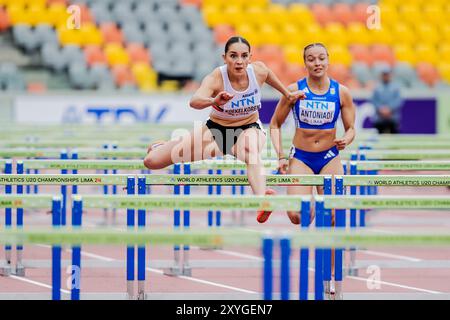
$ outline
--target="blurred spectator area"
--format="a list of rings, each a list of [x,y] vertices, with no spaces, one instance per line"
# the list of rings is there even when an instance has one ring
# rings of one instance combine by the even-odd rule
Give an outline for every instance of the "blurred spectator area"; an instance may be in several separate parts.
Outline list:
[[[405,88],[447,88],[450,84],[450,3],[446,0],[413,0],[408,2],[397,0],[317,0],[139,0],[0,0],[0,90],[24,90],[39,91],[65,87],[75,89],[137,91],[195,89],[205,75],[223,63],[222,56],[224,43],[230,36],[240,35],[248,39],[252,46],[253,60],[262,60],[287,84],[294,82],[305,75],[302,56],[304,46],[313,42],[323,42],[330,53],[329,75],[352,89],[371,89],[386,65],[393,67],[395,79]],[[376,5],[381,14],[381,25],[371,24],[374,20],[370,5]],[[79,10],[79,22],[74,14],[72,4]]]

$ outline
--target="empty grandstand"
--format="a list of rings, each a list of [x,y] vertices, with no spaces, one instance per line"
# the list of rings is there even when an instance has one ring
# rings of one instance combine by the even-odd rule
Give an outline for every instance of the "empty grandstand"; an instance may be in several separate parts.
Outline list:
[[[253,46],[253,60],[263,60],[287,83],[295,81],[304,74],[301,58],[302,47],[311,42],[322,42],[328,45],[332,58],[329,74],[352,89],[371,89],[385,64],[393,67],[396,80],[406,88],[448,88],[450,81],[450,5],[444,0],[414,0],[407,3],[399,0],[323,0],[317,1],[265,0],[124,0],[0,0],[0,32],[2,51],[0,58],[0,87],[4,90],[41,90],[65,88],[95,90],[144,91],[190,89],[212,68],[221,64],[222,44],[232,35],[239,34],[249,39]],[[379,12],[380,24],[368,25],[368,21],[376,19]],[[80,19],[76,26],[73,20]]]

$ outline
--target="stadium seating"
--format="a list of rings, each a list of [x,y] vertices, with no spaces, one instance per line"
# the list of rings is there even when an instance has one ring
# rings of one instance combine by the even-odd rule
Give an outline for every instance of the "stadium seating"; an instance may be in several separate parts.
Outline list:
[[[148,91],[158,88],[158,74],[170,79],[189,78],[198,81],[215,67],[222,64],[223,44],[232,36],[238,34],[247,38],[252,46],[254,60],[260,59],[273,69],[286,84],[295,81],[295,72],[300,76],[304,75],[302,52],[305,45],[315,42],[324,42],[330,54],[330,74],[355,88],[370,87],[375,80],[377,67],[384,64],[392,66],[398,81],[408,88],[417,85],[437,86],[441,81],[450,82],[449,70],[450,60],[450,6],[446,0],[415,0],[407,2],[396,0],[253,0],[122,0],[0,0],[0,32],[10,31],[15,44],[29,54],[40,52],[43,66],[57,72],[66,72],[75,89],[84,89],[80,81],[86,75],[95,75],[96,81],[85,82],[87,88],[107,88],[125,86],[124,90],[140,89]],[[67,8],[73,4],[79,5],[81,22],[79,28],[69,27],[74,20]],[[107,71],[115,77],[113,82],[102,82]],[[381,10],[381,24],[377,25],[377,8]],[[173,82],[166,82],[165,89],[173,88]],[[73,54],[77,61],[69,61],[67,56]],[[378,7],[368,7],[376,3]],[[81,71],[74,70],[77,65]]]
[[[25,89],[25,82],[16,65],[12,63],[2,63],[0,66],[0,90],[16,91],[20,91]]]

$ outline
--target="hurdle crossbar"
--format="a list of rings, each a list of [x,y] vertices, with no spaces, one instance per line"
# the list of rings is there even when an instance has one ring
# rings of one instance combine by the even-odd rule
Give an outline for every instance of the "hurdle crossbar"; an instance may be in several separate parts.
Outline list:
[[[234,245],[259,246],[262,238],[267,236],[267,233],[250,232],[237,229],[220,230],[190,231],[150,228],[138,230],[86,230],[60,228],[56,229],[40,229],[10,230],[0,229],[0,243],[33,243],[67,245],[100,244],[120,245],[126,244],[143,245],[147,244],[158,245],[168,245],[179,244],[207,246]],[[448,246],[450,242],[450,232],[435,232],[431,233],[421,232],[409,232],[390,234],[371,234],[367,232],[356,231],[324,230],[309,230],[290,234],[280,234],[270,233],[270,238],[290,238],[293,245],[300,247],[305,246],[330,247],[361,246],[405,245],[416,246]]]

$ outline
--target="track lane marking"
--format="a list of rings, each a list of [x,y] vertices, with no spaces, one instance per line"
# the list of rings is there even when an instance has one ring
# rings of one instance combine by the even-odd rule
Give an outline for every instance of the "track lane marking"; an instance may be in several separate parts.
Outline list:
[[[433,294],[440,294],[444,293],[442,292],[431,290],[415,287],[403,285],[401,284],[384,281],[366,278],[354,276],[346,276],[346,278],[354,279],[355,280],[367,282],[368,281],[378,284],[386,285],[396,287],[412,290],[417,291]]]
[[[9,278],[24,282],[38,286],[50,289],[52,289],[52,286],[44,283],[17,276],[13,275],[10,275]],[[60,289],[61,292],[66,294],[70,294],[70,291],[64,290],[65,289]]]

